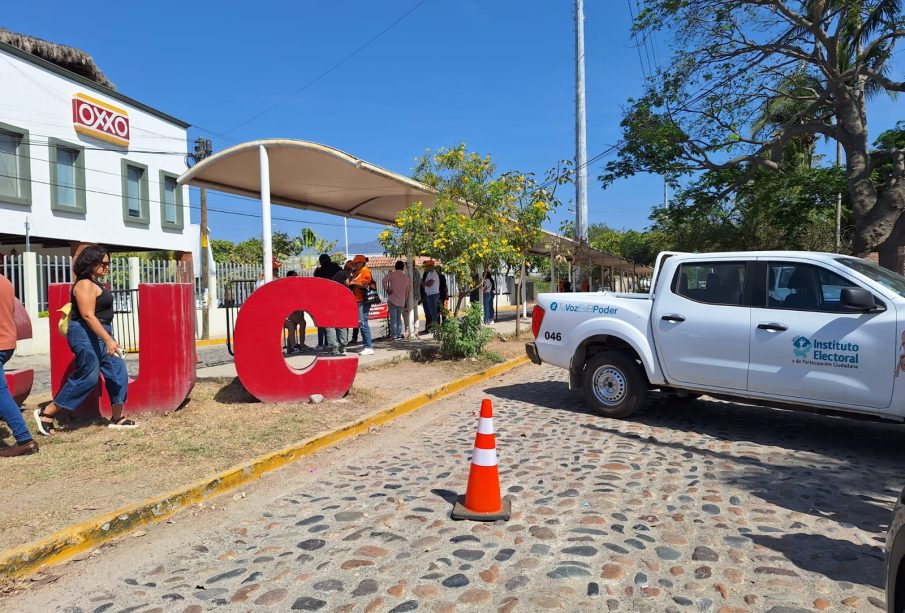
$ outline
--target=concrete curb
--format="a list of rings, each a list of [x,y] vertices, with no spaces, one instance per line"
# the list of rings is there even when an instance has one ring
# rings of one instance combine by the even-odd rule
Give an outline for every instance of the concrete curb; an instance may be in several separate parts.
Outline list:
[[[162,520],[183,508],[257,480],[265,474],[346,439],[368,432],[372,426],[379,426],[416,410],[434,401],[504,372],[529,363],[528,357],[522,356],[417,395],[387,409],[380,410],[354,422],[228,469],[217,475],[150,499],[96,517],[62,530],[41,540],[0,553],[0,578],[13,579],[27,575],[46,565],[56,564],[126,533],[142,525]]]

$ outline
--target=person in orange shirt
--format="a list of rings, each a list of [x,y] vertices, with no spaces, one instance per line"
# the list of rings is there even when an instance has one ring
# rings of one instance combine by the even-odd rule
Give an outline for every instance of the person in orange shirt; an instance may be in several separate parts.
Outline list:
[[[365,264],[367,260],[364,255],[355,255],[352,261],[353,267],[353,271],[350,286],[358,304],[359,322],[359,328],[364,346],[358,355],[372,355],[373,353],[371,333],[369,328],[368,317],[370,306],[366,299],[367,293],[367,289],[373,281],[371,273]]]
[[[7,424],[12,432],[16,442],[14,446],[0,448],[0,457],[8,457],[31,454],[38,452],[38,446],[32,437],[19,408],[16,404],[9,390],[4,373],[4,366],[12,357],[16,347],[17,333],[14,315],[15,303],[14,289],[8,279],[0,274],[0,416]]]

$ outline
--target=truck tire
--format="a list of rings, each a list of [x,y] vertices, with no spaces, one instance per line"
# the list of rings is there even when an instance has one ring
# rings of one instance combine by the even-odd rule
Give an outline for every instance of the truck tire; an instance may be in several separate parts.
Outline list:
[[[641,368],[632,357],[621,351],[606,351],[596,355],[587,363],[583,372],[583,388],[586,402],[604,416],[612,418],[624,418],[630,416],[642,407],[647,397],[647,380]]]

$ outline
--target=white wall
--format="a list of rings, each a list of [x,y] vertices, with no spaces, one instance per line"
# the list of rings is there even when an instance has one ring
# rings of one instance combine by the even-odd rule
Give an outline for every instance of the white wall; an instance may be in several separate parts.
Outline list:
[[[30,216],[32,236],[166,250],[191,251],[188,188],[183,188],[183,231],[161,229],[159,170],[180,174],[185,171],[186,130],[81,83],[67,78],[0,49],[0,82],[3,94],[0,104],[0,122],[29,130],[32,203],[30,207],[0,202],[0,232],[24,235],[25,219]],[[49,136],[85,147],[86,215],[52,212],[50,202],[50,151],[47,143]],[[74,129],[72,119],[72,96],[77,93],[83,93],[128,112],[131,135],[128,150],[78,133]],[[123,221],[121,162],[124,158],[147,166],[150,206],[149,225],[128,224]],[[148,150],[174,152],[168,155],[141,152]]]

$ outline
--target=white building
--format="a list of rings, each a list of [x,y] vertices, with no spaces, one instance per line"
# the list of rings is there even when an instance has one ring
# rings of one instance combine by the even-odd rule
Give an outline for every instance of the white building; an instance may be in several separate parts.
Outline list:
[[[3,94],[0,104],[0,258],[24,252],[28,225],[31,251],[41,255],[74,255],[85,243],[101,243],[113,251],[165,250],[177,252],[177,259],[189,261],[198,226],[190,227],[188,188],[177,186],[176,179],[185,169],[188,124],[24,50],[36,44],[54,48],[52,44],[11,34],[13,39],[28,43],[15,46],[0,41],[0,82]]]

